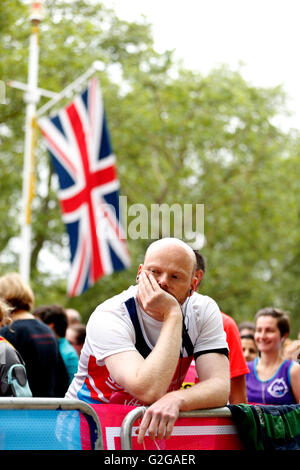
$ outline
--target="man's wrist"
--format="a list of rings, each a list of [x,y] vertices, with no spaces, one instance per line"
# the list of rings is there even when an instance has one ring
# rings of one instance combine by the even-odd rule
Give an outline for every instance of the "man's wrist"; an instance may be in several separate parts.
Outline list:
[[[177,402],[178,410],[183,410],[184,408],[185,401],[184,398],[184,394],[181,392],[184,392],[184,390],[180,390],[176,390],[168,393],[172,395],[172,400],[174,400],[174,402]]]
[[[164,315],[164,318],[165,320],[170,318],[171,319],[177,320],[181,320],[182,316],[182,314],[181,309],[179,305],[180,304],[172,306]]]

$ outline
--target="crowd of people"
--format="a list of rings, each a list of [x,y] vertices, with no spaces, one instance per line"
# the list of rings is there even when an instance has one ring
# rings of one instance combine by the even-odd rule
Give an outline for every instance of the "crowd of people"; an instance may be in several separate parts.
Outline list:
[[[237,324],[231,316],[221,311],[215,300],[202,293],[201,283],[206,270],[204,257],[180,240],[168,238],[156,241],[148,247],[142,264],[138,268],[137,283],[126,290],[101,304],[92,312],[86,326],[82,321],[80,313],[73,309],[66,309],[59,305],[41,305],[34,308],[34,293],[16,272],[0,276],[0,396],[64,397],[78,398],[89,403],[148,404],[139,432],[140,443],[147,430],[151,438],[169,437],[180,410],[219,407],[227,404],[256,403],[277,405],[300,403],[300,335],[294,341],[290,337],[290,321],[287,313],[275,307],[262,308],[254,316],[253,321]]]
[[[266,308],[257,312],[253,322],[249,321],[242,322],[237,326],[233,318],[221,312],[229,350],[229,357],[231,384],[231,390],[229,398],[229,404],[247,403],[276,405],[300,403],[300,331],[296,340],[289,339],[290,329],[290,322],[288,313],[276,308]],[[197,262],[197,269],[200,273],[198,287],[205,273],[205,262],[203,256],[195,251]],[[186,378],[188,384],[192,384],[198,380],[192,365]]]
[[[80,349],[84,340],[85,328],[78,311],[74,321],[74,312],[69,316],[68,310],[59,305],[44,305],[34,308],[34,294],[30,286],[22,280],[18,273],[10,273],[0,277],[0,374],[1,396],[64,397],[67,390],[78,368],[79,355]],[[14,380],[20,384],[18,390],[8,385],[10,367],[14,364],[23,364],[23,378],[20,371]],[[80,334],[72,332],[75,326],[79,328]],[[19,389],[26,378],[26,387]],[[72,343],[67,339],[68,335],[72,335]]]

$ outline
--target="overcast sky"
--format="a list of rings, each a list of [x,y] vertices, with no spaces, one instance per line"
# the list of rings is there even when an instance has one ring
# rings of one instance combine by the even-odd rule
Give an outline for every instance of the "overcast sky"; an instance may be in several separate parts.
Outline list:
[[[220,64],[225,63],[236,69],[241,61],[244,65],[241,70],[243,77],[252,84],[267,87],[281,84],[290,97],[289,107],[295,114],[289,122],[290,126],[300,128],[300,29],[299,25],[300,13],[300,0],[294,0],[131,0],[101,0],[108,6],[114,8],[119,17],[130,20],[138,20],[143,13],[153,26],[153,34],[156,50],[176,49],[176,56],[184,61],[185,66],[205,74]]]

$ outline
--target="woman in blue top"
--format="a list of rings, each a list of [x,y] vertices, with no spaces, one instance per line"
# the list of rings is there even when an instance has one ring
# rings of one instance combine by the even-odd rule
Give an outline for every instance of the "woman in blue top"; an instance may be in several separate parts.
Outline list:
[[[247,397],[249,403],[277,405],[300,403],[300,365],[293,361],[285,359],[282,354],[282,344],[289,334],[290,328],[289,318],[286,312],[275,308],[266,308],[257,312],[255,319],[256,328],[255,333],[255,339],[260,355],[248,364],[250,372],[246,375]]]

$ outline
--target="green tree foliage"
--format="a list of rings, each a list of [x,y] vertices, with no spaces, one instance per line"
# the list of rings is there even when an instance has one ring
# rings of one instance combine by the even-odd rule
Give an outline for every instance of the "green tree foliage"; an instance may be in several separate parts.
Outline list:
[[[59,92],[80,75],[97,59],[104,64],[99,76],[121,184],[121,193],[127,197],[127,205],[144,204],[150,212],[152,204],[205,204],[205,244],[202,251],[207,260],[207,271],[200,290],[213,297],[224,311],[239,321],[253,318],[258,308],[275,305],[290,311],[294,336],[300,327],[297,311],[300,305],[299,272],[299,163],[299,132],[282,132],[275,119],[285,113],[285,96],[280,88],[265,89],[252,86],[244,80],[240,71],[233,71],[224,66],[212,71],[206,76],[187,70],[175,61],[171,51],[159,54],[154,50],[150,26],[146,21],[131,23],[118,19],[113,11],[107,9],[100,3],[86,0],[64,1],[47,0],[45,18],[40,26],[40,60],[39,87]],[[131,268],[104,278],[80,297],[66,299],[66,271],[49,269],[50,255],[59,260],[68,260],[68,245],[57,198],[57,180],[52,171],[43,141],[39,138],[36,192],[33,208],[32,284],[36,294],[36,303],[58,302],[79,309],[86,320],[97,304],[135,282],[136,271],[150,239],[127,240],[133,261]],[[0,168],[1,194],[0,229],[1,272],[17,268],[18,254],[12,242],[19,234],[19,224],[25,112],[22,92],[10,88],[6,93],[8,104],[0,108],[1,121],[0,130],[1,151]],[[13,79],[26,82],[30,28],[27,3],[4,0],[0,4],[2,60],[0,66],[1,80]],[[126,213],[128,224],[132,221]]]

